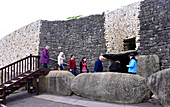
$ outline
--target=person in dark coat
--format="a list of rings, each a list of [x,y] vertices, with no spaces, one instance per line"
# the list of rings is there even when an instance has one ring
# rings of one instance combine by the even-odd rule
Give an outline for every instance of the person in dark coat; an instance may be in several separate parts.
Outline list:
[[[95,63],[94,72],[101,72],[106,71],[103,69],[103,65],[102,62],[104,59],[103,55],[102,57],[101,55],[99,58]]]
[[[42,52],[40,58],[40,63],[44,63],[43,64],[42,68],[48,68],[47,64],[49,64],[49,55],[48,51],[50,47],[48,46],[46,46],[46,47],[42,49]]]
[[[109,71],[112,72],[122,72],[122,68],[120,62],[121,61],[115,60],[117,61],[113,62],[109,68]]]
[[[86,57],[83,57],[81,61],[80,62],[80,73],[88,73],[87,65],[86,61]]]

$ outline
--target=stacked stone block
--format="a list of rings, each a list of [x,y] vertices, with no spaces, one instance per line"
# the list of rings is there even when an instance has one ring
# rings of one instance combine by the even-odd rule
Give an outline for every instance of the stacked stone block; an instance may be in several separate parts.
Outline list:
[[[68,63],[71,55],[74,54],[76,57],[76,65],[79,67],[80,62],[83,57],[87,57],[87,61],[88,67],[90,71],[93,71],[94,65],[96,60],[98,59],[99,55],[106,53],[105,41],[104,36],[104,15],[92,15],[87,17],[65,21],[42,21],[41,31],[40,38],[40,49],[39,53],[41,53],[41,49],[47,45],[48,45],[52,48],[49,51],[51,59],[52,58],[57,59],[57,57],[61,51],[65,53],[66,57],[66,61],[65,59],[64,62]],[[53,61],[50,62],[52,62],[50,66],[51,67],[55,69],[57,64]]]
[[[37,55],[38,55],[39,45],[39,41],[40,41],[39,37],[40,21],[36,21],[15,31],[1,39],[0,42],[1,51],[0,52],[0,67],[6,66],[7,65],[20,59],[30,55],[30,54]]]
[[[100,55],[107,53],[109,54],[116,53],[131,49],[128,47],[129,44],[124,43],[124,40],[132,38],[136,38],[136,49],[140,55],[151,55],[156,54],[159,56],[160,60],[161,69],[169,68],[170,66],[170,16],[170,0],[144,0],[118,9],[101,15],[93,15],[77,19],[73,19],[64,21],[47,21],[45,20],[37,21],[19,29],[8,35],[0,40],[1,53],[0,51],[0,67],[7,65],[13,62],[31,54],[36,55],[40,55],[42,49],[47,45],[51,46],[51,49],[49,51],[51,58],[57,59],[58,54],[62,51],[66,54],[66,59],[65,61],[67,64],[71,54],[75,54],[76,58],[77,66],[79,66],[79,63],[83,56],[87,57],[87,61],[90,71],[93,71],[94,64]],[[52,60],[49,67],[56,69],[57,63]],[[108,61],[104,61],[105,68],[110,65]]]
[[[118,53],[124,51],[124,42],[123,42],[125,39],[134,38],[135,36],[136,40],[136,49],[138,48],[140,43],[139,42],[138,40],[140,36],[139,35],[140,25],[138,16],[139,14],[140,2],[138,2],[127,6],[125,6],[116,10],[106,13],[105,14],[105,37],[106,41],[107,53]]]
[[[170,66],[170,1],[168,0],[146,0],[141,2],[139,18],[140,20],[140,46],[138,50],[139,54],[146,54],[144,55],[152,54],[156,54],[158,55],[160,59],[161,69],[169,68]]]

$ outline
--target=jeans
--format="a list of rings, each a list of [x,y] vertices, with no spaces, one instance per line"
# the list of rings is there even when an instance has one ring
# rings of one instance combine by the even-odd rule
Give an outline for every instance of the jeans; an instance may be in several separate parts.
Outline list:
[[[43,68],[48,68],[47,63],[44,63],[42,67]]]
[[[60,65],[60,70],[65,70],[64,66],[62,65],[64,64],[60,64],[61,66]]]
[[[72,74],[76,76],[78,75],[77,69],[72,69]]]
[[[87,73],[87,71],[82,71],[82,73]]]

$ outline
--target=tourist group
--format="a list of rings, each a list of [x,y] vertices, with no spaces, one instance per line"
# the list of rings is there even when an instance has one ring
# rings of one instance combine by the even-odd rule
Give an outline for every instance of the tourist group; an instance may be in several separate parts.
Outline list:
[[[40,58],[40,63],[44,63],[43,64],[42,68],[48,68],[47,64],[49,64],[50,60],[48,51],[50,48],[51,47],[47,46],[46,47],[42,49],[42,52]],[[132,52],[129,56],[130,60],[129,65],[125,65],[128,67],[128,73],[136,74],[137,72],[137,59],[136,59],[134,54]],[[73,53],[70,57],[69,64],[69,71],[73,73],[72,74],[76,76],[78,75],[78,71],[76,65],[75,56]],[[103,56],[99,56],[99,60],[98,58],[96,62],[95,61],[94,73],[99,72],[103,72],[106,70],[103,67],[102,61],[105,59]],[[113,62],[109,68],[109,71],[112,72],[121,72],[122,68],[119,60],[115,60],[117,61]],[[65,54],[62,52],[60,52],[58,56],[58,70],[65,70],[64,63],[63,65],[65,58]],[[87,57],[83,57],[81,61],[80,62],[80,73],[88,73],[89,71],[87,67],[86,58]]]

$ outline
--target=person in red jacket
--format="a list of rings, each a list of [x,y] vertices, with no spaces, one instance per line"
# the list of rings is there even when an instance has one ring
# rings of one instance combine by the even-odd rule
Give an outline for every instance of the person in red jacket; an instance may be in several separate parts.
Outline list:
[[[71,59],[69,61],[69,65],[70,73],[71,71],[73,75],[77,76],[78,74],[75,60],[74,58],[76,57],[73,55],[71,55]]]

